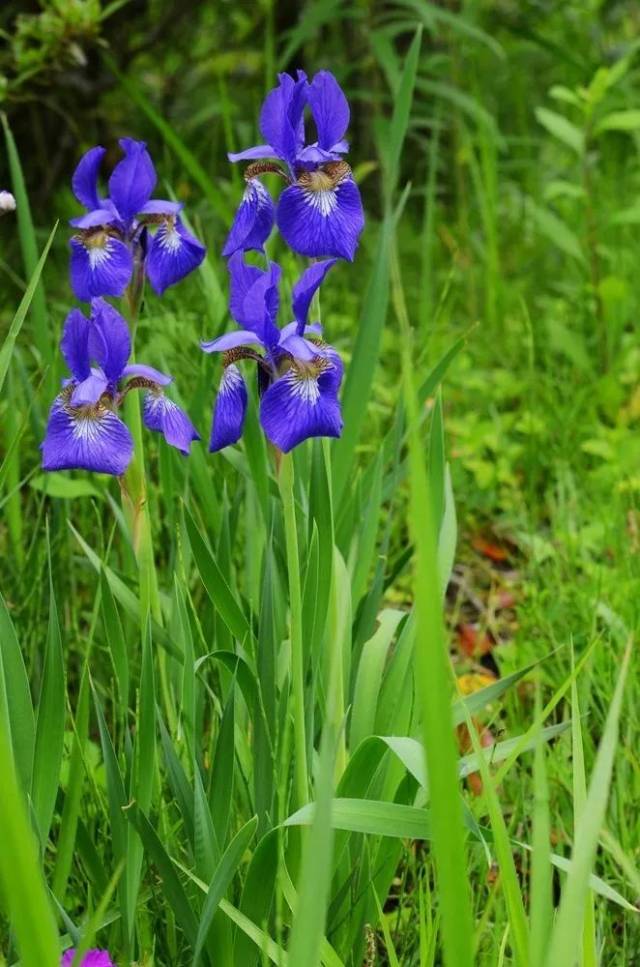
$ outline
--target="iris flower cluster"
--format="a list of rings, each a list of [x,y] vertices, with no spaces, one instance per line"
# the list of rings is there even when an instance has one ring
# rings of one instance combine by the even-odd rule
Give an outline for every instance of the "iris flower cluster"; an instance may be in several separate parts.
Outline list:
[[[329,71],[319,71],[309,83],[304,71],[297,71],[297,80],[285,73],[279,75],[279,85],[267,95],[260,113],[260,130],[266,142],[229,156],[232,162],[252,160],[245,172],[246,189],[223,251],[226,257],[239,250],[262,250],[275,221],[283,238],[295,252],[308,257],[334,256],[352,260],[365,222],[359,191],[344,156],[350,147],[344,138],[350,119],[349,103],[336,80]],[[287,184],[276,205],[258,178],[267,173],[278,174]],[[309,107],[318,139],[306,144],[305,110]]]
[[[119,142],[125,156],[115,167],[109,179],[109,197],[100,197],[98,190],[98,176],[105,152],[101,145],[90,149],[81,160],[72,178],[72,188],[77,199],[86,209],[86,214],[70,221],[76,232],[71,240],[71,282],[76,297],[85,302],[96,296],[121,296],[130,283],[135,267],[142,266],[154,291],[159,294],[180,280],[201,263],[205,254],[205,247],[186,230],[180,218],[181,204],[166,200],[151,199],[157,180],[155,169],[144,142],[124,138]]]
[[[44,470],[83,469],[115,475],[123,475],[133,457],[133,439],[119,412],[128,393],[134,389],[144,390],[143,416],[145,427],[162,433],[168,443],[186,454],[198,434],[187,415],[163,392],[173,378],[147,365],[130,362],[132,347],[128,325],[122,315],[102,297],[123,295],[127,289],[138,295],[146,276],[158,294],[177,282],[203,261],[205,247],[186,230],[179,217],[180,205],[171,201],[150,200],[157,179],[154,167],[144,142],[123,139],[120,144],[125,154],[109,178],[109,198],[98,194],[98,172],[106,149],[97,146],[84,154],[71,181],[75,195],[88,212],[70,223],[77,230],[71,239],[70,275],[73,290],[80,299],[90,301],[90,317],[86,317],[79,309],[73,309],[66,318],[60,348],[70,373],[50,411],[44,440],[41,445]]]
[[[51,409],[42,449],[44,470],[86,469],[116,475],[124,474],[133,456],[133,441],[130,431],[118,414],[126,396],[133,389],[144,390],[143,419],[147,429],[161,432],[169,444],[187,454],[192,440],[200,437],[186,414],[164,394],[164,388],[172,382],[172,377],[144,364],[130,363],[131,341],[127,323],[114,307],[100,297],[91,301],[91,314],[88,319],[79,309],[72,310],[66,318],[60,348],[72,376],[63,381],[63,387]]]
[[[339,437],[343,424],[338,394],[344,369],[337,351],[324,341],[320,322],[308,319],[313,299],[325,277],[338,258],[353,260],[364,223],[360,194],[344,156],[349,149],[344,137],[351,117],[346,97],[330,71],[320,71],[309,81],[301,70],[296,77],[281,73],[278,86],[267,95],[260,114],[260,128],[266,142],[229,157],[231,161],[251,161],[245,173],[246,188],[223,250],[230,273],[230,312],[239,328],[201,346],[206,353],[222,353],[223,374],[215,406],[210,445],[212,453],[238,441],[242,433],[249,396],[238,362],[250,359],[257,367],[261,423],[268,440],[285,453],[311,436]],[[44,470],[83,469],[117,475],[124,473],[133,456],[133,437],[118,412],[132,389],[144,390],[143,419],[147,428],[162,433],[168,443],[186,454],[199,436],[187,415],[164,392],[172,377],[143,364],[130,362],[132,347],[127,322],[104,297],[128,295],[133,303],[139,298],[145,277],[159,295],[201,264],[206,249],[182,224],[180,203],[152,198],[157,177],[145,143],[126,138],[119,142],[124,155],[109,177],[107,196],[100,192],[98,178],[106,150],[97,145],[83,156],[72,178],[73,193],[87,211],[72,221],[70,276],[73,290],[78,299],[91,303],[90,316],[72,309],[65,322],[60,348],[70,373],[51,409],[42,448]],[[293,289],[290,322],[279,328],[281,268],[267,259],[266,269],[245,261],[245,252],[262,252],[275,223],[292,251],[317,260],[303,271]],[[259,177],[268,173],[277,173],[287,183],[275,204]],[[307,141],[307,109],[315,126],[316,141]]]
[[[230,313],[240,328],[201,345],[204,352],[222,352],[223,372],[214,410],[210,449],[213,453],[237,441],[242,433],[247,405],[247,390],[237,362],[252,359],[257,367],[261,425],[269,441],[286,453],[310,436],[338,437],[343,427],[338,394],[344,369],[337,351],[323,341],[321,325],[308,319],[313,298],[337,258],[353,259],[364,222],[361,199],[349,167],[342,157],[349,149],[344,137],[350,118],[347,100],[331,72],[321,70],[310,82],[301,70],[296,79],[281,73],[278,86],[267,95],[260,114],[260,129],[267,143],[230,156],[230,161],[253,160],[245,172],[246,188],[222,253],[229,257],[230,289]],[[278,328],[280,265],[269,261],[265,270],[245,261],[245,251],[262,251],[275,222],[288,245],[298,254],[320,259],[303,272],[292,291],[292,321]],[[267,172],[279,173],[288,183],[276,205],[258,177]],[[313,143],[306,143],[305,110],[309,106],[318,137]],[[276,157],[281,164],[255,160]]]

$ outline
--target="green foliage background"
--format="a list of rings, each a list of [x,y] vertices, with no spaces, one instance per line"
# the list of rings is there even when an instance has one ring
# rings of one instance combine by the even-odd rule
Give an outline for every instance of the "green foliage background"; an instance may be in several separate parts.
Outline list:
[[[333,762],[354,762],[341,797],[424,811],[429,797],[404,759],[383,751],[371,776],[355,755],[358,739],[392,735],[439,745],[417,710],[434,682],[447,709],[449,679],[413,661],[413,603],[434,592],[433,572],[410,565],[433,555],[419,496],[436,493],[441,556],[457,559],[446,603],[446,633],[457,673],[480,670],[456,651],[454,628],[504,579],[516,588],[516,616],[506,632],[489,609],[476,607],[472,618],[500,639],[491,656],[501,679],[549,655],[525,680],[473,708],[499,740],[521,737],[530,754],[508,764],[480,798],[463,791],[464,805],[491,845],[472,836],[464,854],[474,963],[559,965],[568,948],[585,964],[634,964],[640,956],[637,915],[623,904],[640,895],[637,661],[633,653],[617,742],[615,689],[625,650],[638,625],[640,359],[638,265],[640,253],[640,12],[635,2],[428,2],[424,0],[282,3],[7,0],[0,10],[0,106],[17,147],[34,225],[0,219],[0,339],[9,349],[1,402],[0,539],[4,681],[13,721],[22,721],[25,756],[0,749],[0,762],[22,761],[21,788],[29,790],[59,931],[68,943],[90,927],[122,963],[191,964],[201,923],[213,924],[202,955],[212,963],[245,965],[269,944],[239,927],[237,911],[284,949],[331,964],[410,964],[469,963],[447,940],[447,891],[421,817],[393,812],[342,817],[332,868],[328,809],[305,853],[298,843],[286,866],[300,895],[300,922],[274,827],[301,805],[290,792],[285,723],[294,715],[289,688],[286,543],[275,474],[253,423],[244,447],[214,458],[201,445],[188,463],[146,435],[156,564],[165,626],[139,632],[137,572],[114,482],[79,474],[42,477],[37,449],[52,394],[62,372],[55,350],[71,299],[67,275],[67,219],[78,213],[68,179],[83,150],[102,142],[110,168],[123,135],[147,140],[163,186],[181,199],[210,253],[204,270],[145,306],[138,337],[146,361],[168,369],[205,440],[218,372],[197,346],[227,325],[226,273],[219,253],[241,190],[241,173],[226,161],[226,152],[254,143],[259,104],[278,70],[331,68],[347,92],[352,106],[351,158],[369,219],[356,263],[338,266],[322,294],[322,317],[354,377],[346,393],[347,441],[331,450],[308,446],[296,457],[296,503],[305,623],[307,724],[314,798],[331,797]],[[593,905],[582,896],[577,872],[552,936],[550,905],[568,879],[535,874],[517,841],[532,844],[544,870],[550,839],[559,857],[580,854],[601,885]],[[11,322],[55,222],[61,220],[41,277],[13,349]],[[478,533],[510,548],[507,578],[473,550]],[[330,641],[345,658],[338,708],[325,701],[332,674]],[[447,539],[443,438],[458,519]],[[0,950],[12,964],[18,957],[7,919],[0,919]],[[439,656],[439,640],[422,638],[434,610],[416,617],[425,655]],[[454,345],[439,407],[433,368]],[[275,239],[270,251],[294,281],[297,267]],[[542,726],[568,728],[542,750],[534,740]],[[0,188],[12,185],[11,153],[0,151]],[[269,727],[260,733],[251,699],[257,686]],[[195,877],[223,899],[209,913]],[[314,589],[330,616],[328,633],[313,611]],[[324,872],[327,908],[310,915]],[[270,915],[264,885],[278,868]],[[412,42],[422,28],[412,84]],[[32,787],[33,765],[49,771]],[[452,836],[449,856],[464,855]]]

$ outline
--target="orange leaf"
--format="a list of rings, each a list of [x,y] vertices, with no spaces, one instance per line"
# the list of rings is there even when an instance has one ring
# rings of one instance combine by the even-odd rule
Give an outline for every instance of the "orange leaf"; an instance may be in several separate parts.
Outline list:
[[[486,539],[481,535],[476,535],[472,540],[472,545],[476,551],[495,562],[503,562],[507,560],[509,556],[508,552],[504,547]]]

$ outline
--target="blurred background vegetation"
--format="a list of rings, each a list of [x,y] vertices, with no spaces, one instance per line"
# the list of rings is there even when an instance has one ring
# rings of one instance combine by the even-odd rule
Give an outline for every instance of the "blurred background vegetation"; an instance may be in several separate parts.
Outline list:
[[[412,186],[398,234],[404,284],[411,292],[411,312],[431,359],[455,336],[478,324],[455,370],[454,385],[465,397],[449,423],[460,500],[476,515],[479,526],[506,512],[529,532],[548,518],[547,487],[557,483],[558,467],[580,461],[577,470],[599,479],[611,457],[633,505],[640,447],[624,428],[637,419],[640,401],[632,392],[638,366],[636,273],[639,223],[640,60],[637,56],[640,10],[635,2],[510,0],[354,2],[256,3],[119,0],[6,0],[0,11],[0,108],[8,117],[21,156],[36,226],[43,245],[55,217],[64,222],[78,210],[70,191],[70,175],[82,152],[97,142],[109,147],[106,172],[118,156],[117,138],[126,135],[147,139],[162,181],[183,200],[209,243],[211,260],[225,285],[218,255],[240,192],[241,172],[226,161],[226,152],[254,142],[259,105],[277,70],[332,68],[347,91],[352,105],[351,158],[365,198],[370,225],[348,285],[325,296],[347,336],[364,280],[383,208],[384,140],[382,121],[390,116],[405,54],[418,23],[425,31],[408,137],[400,163],[400,183]],[[18,243],[12,219],[0,221],[0,325],[7,325],[22,284]],[[390,418],[398,366],[393,327],[387,327],[370,420],[377,426]],[[52,332],[57,333],[70,298],[65,283],[66,238],[62,227],[45,271],[46,290],[60,302]],[[0,152],[0,184],[10,184],[6,156]],[[222,299],[208,314],[218,324],[224,311]],[[171,293],[168,303],[178,309],[180,295]]]

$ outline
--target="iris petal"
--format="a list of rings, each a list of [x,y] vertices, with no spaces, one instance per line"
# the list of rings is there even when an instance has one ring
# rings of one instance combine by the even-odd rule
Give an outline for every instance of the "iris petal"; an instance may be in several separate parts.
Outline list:
[[[149,200],[157,180],[156,173],[145,143],[128,138],[123,138],[119,142],[125,156],[115,167],[109,180],[109,188],[110,196],[124,222],[130,222],[141,211]]]
[[[253,344],[259,345],[261,344],[255,332],[251,330],[238,330],[233,332],[227,333],[213,340],[202,342],[200,346],[205,353],[222,352],[232,349]]]
[[[99,207],[90,211],[84,215],[70,220],[69,224],[73,227],[84,230],[95,228],[99,228],[116,224],[120,221],[118,214],[114,209],[109,207],[103,202],[103,207]]]
[[[242,314],[249,327],[255,331],[260,341],[266,347],[271,348],[277,344],[279,337],[279,331],[276,324],[279,305],[279,285],[282,269],[275,263],[270,263],[269,268],[260,275],[247,291],[243,301]]]
[[[308,438],[319,436],[339,437],[343,424],[335,379],[329,376],[329,371],[314,374],[312,366],[294,366],[272,384],[262,397],[260,408],[260,420],[266,435],[273,444],[286,453]]]
[[[296,155],[304,140],[303,125],[303,115],[308,85],[305,74],[300,71],[297,82],[290,75],[283,73],[279,75],[279,85],[270,91],[263,104],[260,117],[260,130],[266,141],[274,148],[276,155],[291,164],[295,161]]]
[[[96,296],[121,296],[130,280],[133,266],[132,257],[127,247],[119,239],[103,234],[96,238],[71,237],[71,259],[70,272],[72,288],[77,298],[83,301],[87,301]]]
[[[185,454],[188,454],[192,441],[201,439],[188,416],[178,405],[163,394],[158,392],[150,392],[145,395],[143,410],[143,418],[145,426],[151,430],[161,432],[168,444],[178,449]]]
[[[117,475],[124,473],[133,455],[133,441],[127,426],[110,410],[100,406],[74,409],[69,407],[63,396],[59,396],[51,408],[44,441],[41,445],[43,456],[43,469],[48,471],[78,469]]]
[[[60,347],[62,354],[69,369],[76,381],[80,382],[86,379],[90,374],[89,336],[90,328],[89,321],[80,310],[74,309],[69,312],[65,320]]]
[[[279,343],[279,348],[290,354],[295,359],[309,362],[315,359],[318,355],[319,351],[317,346],[296,333],[282,337],[282,331]]]
[[[242,328],[256,333],[259,341],[267,347],[277,344],[279,333],[275,321],[277,317],[279,302],[278,288],[282,269],[275,263],[270,263],[269,268],[264,270],[246,263],[242,251],[237,251],[230,258],[228,264],[230,276],[230,310],[233,317]]]
[[[173,381],[173,377],[145,364],[135,363],[130,365],[125,366],[122,372],[122,377],[140,377],[151,381],[161,386],[169,385]]]
[[[265,242],[273,227],[275,216],[275,210],[270,194],[256,177],[248,181],[241,203],[236,213],[233,223],[222,252],[223,256],[228,257],[241,248],[244,251],[252,250],[263,251]]]
[[[103,299],[97,298],[91,301],[91,326],[89,338],[89,348],[91,357],[99,363],[104,373],[110,382],[115,384],[121,377],[131,353],[131,339],[127,323],[117,310]]]
[[[227,264],[230,277],[230,285],[229,306],[231,314],[237,323],[244,328],[249,328],[254,324],[246,319],[243,310],[245,297],[252,285],[261,277],[263,270],[255,266],[247,264],[241,251],[236,251],[229,259]]]
[[[206,253],[206,247],[187,231],[180,219],[167,221],[160,226],[150,243],[145,265],[149,280],[155,292],[160,295],[170,286],[181,280],[202,262]]]
[[[308,87],[307,98],[315,121],[318,134],[318,144],[321,149],[328,151],[343,138],[349,124],[350,112],[347,100],[340,86],[331,72],[324,70],[317,73]]]
[[[96,404],[107,389],[108,385],[108,380],[102,371],[98,369],[93,369],[87,378],[75,386],[70,399],[70,403],[74,407]]]
[[[310,304],[316,292],[322,283],[328,271],[332,268],[336,261],[335,258],[316,263],[305,270],[293,289],[292,298],[292,304],[295,318],[298,325],[298,334],[302,334],[307,323]]]
[[[244,380],[236,364],[229,364],[224,370],[214,408],[213,422],[209,448],[210,452],[216,452],[237,442],[241,437],[246,413],[248,397]]]
[[[80,967],[116,967],[111,959],[107,951],[96,949],[87,951],[80,962]],[[76,950],[73,948],[66,951],[63,956],[61,962],[61,967],[71,967],[75,956]]]
[[[257,145],[240,152],[229,152],[227,156],[229,160],[233,163],[246,160],[259,160],[277,157],[278,153],[275,148],[268,144]]]
[[[309,257],[336,256],[352,261],[354,257],[360,235],[364,226],[364,217],[359,190],[350,176],[333,187],[315,191],[297,184],[285,189],[280,198],[276,215],[278,227],[285,240],[294,251]]]
[[[145,204],[138,214],[143,215],[154,216],[158,215],[165,216],[176,216],[184,207],[183,203],[157,199],[152,199]]]
[[[84,154],[76,168],[72,177],[72,189],[75,196],[82,205],[89,210],[100,208],[97,189],[98,175],[100,167],[106,151],[105,147],[95,146]]]

